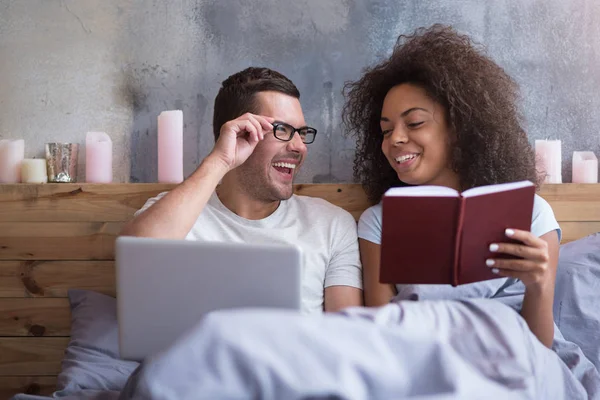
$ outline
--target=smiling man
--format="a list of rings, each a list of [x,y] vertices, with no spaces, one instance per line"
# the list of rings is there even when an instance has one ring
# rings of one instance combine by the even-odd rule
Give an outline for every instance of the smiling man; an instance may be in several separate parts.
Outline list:
[[[213,123],[215,146],[193,174],[171,191],[148,200],[132,221],[123,228],[121,235],[172,239],[232,241],[250,243],[280,242],[297,244],[305,253],[302,277],[302,312],[309,313],[339,310],[343,308],[362,304],[362,286],[361,269],[355,220],[348,212],[322,199],[293,195],[293,181],[306,156],[307,148],[315,139],[317,131],[306,124],[299,99],[299,91],[289,79],[277,72],[264,68],[249,68],[225,79],[215,100]]]

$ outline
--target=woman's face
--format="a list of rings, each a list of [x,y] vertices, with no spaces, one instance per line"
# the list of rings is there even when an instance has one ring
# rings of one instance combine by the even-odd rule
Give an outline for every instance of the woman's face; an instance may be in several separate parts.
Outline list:
[[[383,105],[380,124],[383,137],[382,146],[382,151],[402,182],[411,185],[435,185],[451,187],[460,191],[460,184],[458,175],[450,169],[450,133],[443,107],[428,96],[425,90],[418,86],[406,83],[393,87],[386,95]]]

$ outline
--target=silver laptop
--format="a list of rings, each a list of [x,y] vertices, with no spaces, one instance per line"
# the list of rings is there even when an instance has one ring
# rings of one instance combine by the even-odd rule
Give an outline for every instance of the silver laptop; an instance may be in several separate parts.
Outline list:
[[[184,241],[128,237],[119,237],[116,242],[116,272],[119,342],[121,358],[139,361],[173,344],[180,336],[198,323],[204,315],[215,310],[252,307],[300,310],[301,250],[296,246]]]

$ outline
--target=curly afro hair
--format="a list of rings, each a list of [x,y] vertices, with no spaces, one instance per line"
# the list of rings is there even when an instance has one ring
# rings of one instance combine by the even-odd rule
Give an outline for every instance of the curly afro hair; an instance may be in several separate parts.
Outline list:
[[[376,66],[367,69],[358,81],[345,83],[344,92],[347,100],[343,108],[342,119],[349,135],[356,137],[356,155],[354,163],[354,176],[363,186],[372,204],[379,202],[385,191],[391,187],[406,185],[401,182],[381,151],[382,138],[380,123],[381,112],[385,96],[392,87],[406,82],[422,87],[432,99],[442,105],[445,110],[449,131],[453,133],[451,140],[451,168],[458,174],[462,190],[484,185],[509,182],[528,179],[538,186],[538,180],[535,168],[535,155],[522,124],[522,117],[518,109],[519,89],[515,81],[499,66],[474,45],[469,37],[459,34],[451,27],[436,24],[429,28],[419,28],[411,35],[400,35],[390,57]]]

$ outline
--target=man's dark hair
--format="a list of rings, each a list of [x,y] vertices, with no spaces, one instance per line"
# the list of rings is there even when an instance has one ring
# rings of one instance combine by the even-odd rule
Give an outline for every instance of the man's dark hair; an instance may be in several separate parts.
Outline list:
[[[246,113],[259,113],[259,105],[256,99],[256,94],[264,91],[273,91],[285,94],[300,99],[300,94],[297,88],[292,81],[280,73],[267,68],[251,67],[230,76],[223,82],[218,94],[215,98],[213,120],[213,130],[215,141],[218,139],[222,125],[228,121],[232,120]]]

